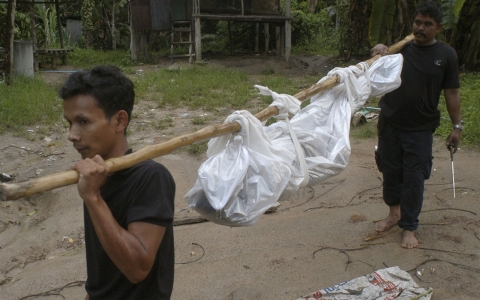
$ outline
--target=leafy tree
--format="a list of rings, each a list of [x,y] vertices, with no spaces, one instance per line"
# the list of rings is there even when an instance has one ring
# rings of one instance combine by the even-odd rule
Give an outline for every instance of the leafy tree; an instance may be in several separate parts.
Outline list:
[[[327,12],[327,1],[297,0],[291,0],[292,32],[292,44],[295,48],[304,50],[308,52],[315,51],[320,48],[331,50],[338,48],[338,43],[339,35],[335,28],[332,17]],[[282,1],[282,8],[284,13],[284,1]]]
[[[337,12],[337,18],[340,18],[340,42],[339,46],[340,56],[350,60],[352,55],[359,55],[357,54],[365,55],[370,47],[368,36],[369,22],[368,16],[370,15],[372,8],[371,2],[367,2],[362,0],[337,0],[336,8]]]
[[[38,17],[41,21],[41,23],[37,24],[37,28],[42,30],[37,30],[38,34],[37,39],[39,45],[44,48],[51,48],[58,43],[58,37],[57,30],[58,30],[56,14],[56,10],[54,5],[37,4],[35,7]]]
[[[93,15],[93,13],[95,5],[95,1],[93,0],[84,0],[80,11],[82,19],[82,33],[85,43],[85,45],[87,49],[91,47],[93,43],[93,33],[95,29]]]

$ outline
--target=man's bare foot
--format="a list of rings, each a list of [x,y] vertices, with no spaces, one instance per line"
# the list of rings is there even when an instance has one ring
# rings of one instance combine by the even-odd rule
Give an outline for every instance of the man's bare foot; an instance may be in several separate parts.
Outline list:
[[[403,234],[402,247],[410,249],[417,247],[419,244],[414,232],[413,231],[405,230],[404,230]]]
[[[397,224],[397,223],[400,219],[400,205],[395,205],[390,207],[389,215],[387,217],[380,221],[375,224],[375,230],[379,232],[383,232],[386,231]]]

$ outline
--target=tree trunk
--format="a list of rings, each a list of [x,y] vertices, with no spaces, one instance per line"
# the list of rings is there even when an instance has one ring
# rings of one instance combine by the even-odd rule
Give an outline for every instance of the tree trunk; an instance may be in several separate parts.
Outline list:
[[[131,53],[131,57],[133,61],[137,61],[141,58],[145,58],[149,55],[148,54],[147,33],[143,30],[135,30],[131,27],[130,26],[131,36],[131,42],[130,47]]]
[[[13,52],[14,30],[14,25],[16,5],[16,0],[8,1],[7,9],[6,40],[7,57],[6,61],[7,65],[6,66],[6,81],[7,85],[11,85],[11,79],[13,75]]]
[[[456,30],[450,43],[450,45],[457,50],[458,55],[459,67],[468,69],[475,67],[478,58],[480,45],[480,20],[478,17],[480,14],[480,2],[477,0],[466,0],[460,12]]]
[[[397,4],[394,22],[394,26],[392,30],[392,37],[393,41],[390,42],[395,42],[400,40],[404,37],[412,33],[412,29],[414,17],[413,14],[416,7],[413,1],[403,0],[398,0]]]
[[[86,0],[82,2],[82,6],[80,11],[82,20],[82,32],[84,39],[86,48],[89,49],[93,44],[93,32],[95,28],[93,22],[93,11],[95,3],[93,0]]]
[[[362,0],[352,0],[345,4],[337,5],[337,18],[340,17],[342,22],[345,26],[346,30],[341,32],[340,56],[348,60],[353,55],[361,54],[362,55],[367,55],[370,48],[368,35],[369,25],[369,18],[365,16],[370,16],[372,8],[371,1],[367,4]]]
[[[315,13],[315,11],[318,0],[309,0],[309,12],[311,13]]]
[[[34,0],[29,0],[31,1],[29,7],[30,13],[31,31],[33,47],[34,55],[34,68],[35,72],[39,71],[38,57],[37,50],[37,43],[36,26],[35,15],[34,4]]]
[[[112,39],[112,50],[116,50],[116,42],[117,44],[116,37],[116,33],[115,16],[116,2],[117,1],[113,0],[112,7],[111,18],[112,18],[110,27]]]

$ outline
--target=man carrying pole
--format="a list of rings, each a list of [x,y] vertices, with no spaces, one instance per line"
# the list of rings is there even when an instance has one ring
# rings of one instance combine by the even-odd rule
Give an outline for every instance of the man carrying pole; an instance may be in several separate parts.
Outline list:
[[[104,160],[120,157],[132,152],[128,145],[126,134],[134,103],[135,95],[132,82],[115,67],[103,66],[74,73],[66,81],[58,94],[63,99],[64,115],[69,124],[69,139],[83,158],[71,167],[79,173],[78,192],[84,203],[84,218],[87,270],[86,299],[169,299],[173,288],[174,264],[173,219],[174,211],[175,183],[169,171],[162,165],[151,160],[147,160],[129,168],[109,174],[109,167]]]
[[[413,26],[414,40],[399,52],[405,57],[401,77],[403,82],[399,88],[385,95],[380,102],[381,111],[378,124],[378,148],[375,158],[379,169],[383,174],[383,195],[385,203],[389,206],[389,213],[387,217],[376,224],[375,229],[381,233],[398,224],[404,230],[402,244],[406,248],[418,247],[418,241],[415,235],[423,202],[424,181],[430,177],[432,165],[432,155],[433,133],[440,124],[440,113],[438,109],[440,94],[443,88],[448,112],[453,125],[452,131],[446,140],[446,146],[452,144],[455,153],[460,141],[460,134],[463,128],[461,122],[459,82],[457,56],[454,49],[436,40],[436,34],[442,29],[442,8],[438,3],[428,1],[420,4],[415,10]],[[387,46],[380,44],[371,49],[371,55],[386,54],[388,50]]]

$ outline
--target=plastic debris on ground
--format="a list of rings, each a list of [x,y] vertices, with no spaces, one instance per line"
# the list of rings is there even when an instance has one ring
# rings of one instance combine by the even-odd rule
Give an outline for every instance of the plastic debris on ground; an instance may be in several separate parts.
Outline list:
[[[8,182],[12,181],[12,176],[8,174],[4,173],[1,173],[0,176],[0,182]]]
[[[427,289],[419,287],[408,273],[396,266],[384,269],[378,270],[370,274],[346,281],[301,297],[295,300],[375,300],[410,300],[414,299],[419,300],[430,300],[434,289],[429,288]]]
[[[334,87],[311,97],[310,104],[300,110],[300,101],[293,96],[277,93],[261,86],[255,86],[261,94],[273,97],[271,106],[275,106],[280,112],[275,118],[280,121],[267,126],[247,111],[236,111],[226,119],[225,123],[238,122],[241,126],[241,130],[233,134],[228,134],[209,140],[207,153],[208,159],[200,166],[196,183],[184,197],[190,206],[207,219],[218,224],[230,226],[250,226],[268,209],[278,201],[287,200],[301,187],[312,186],[338,174],[346,168],[351,153],[349,135],[352,116],[364,106],[369,97],[377,97],[396,89],[401,83],[400,75],[404,58],[399,54],[381,57],[369,67],[364,63],[346,68],[335,68],[317,83],[336,75],[341,81]]]

